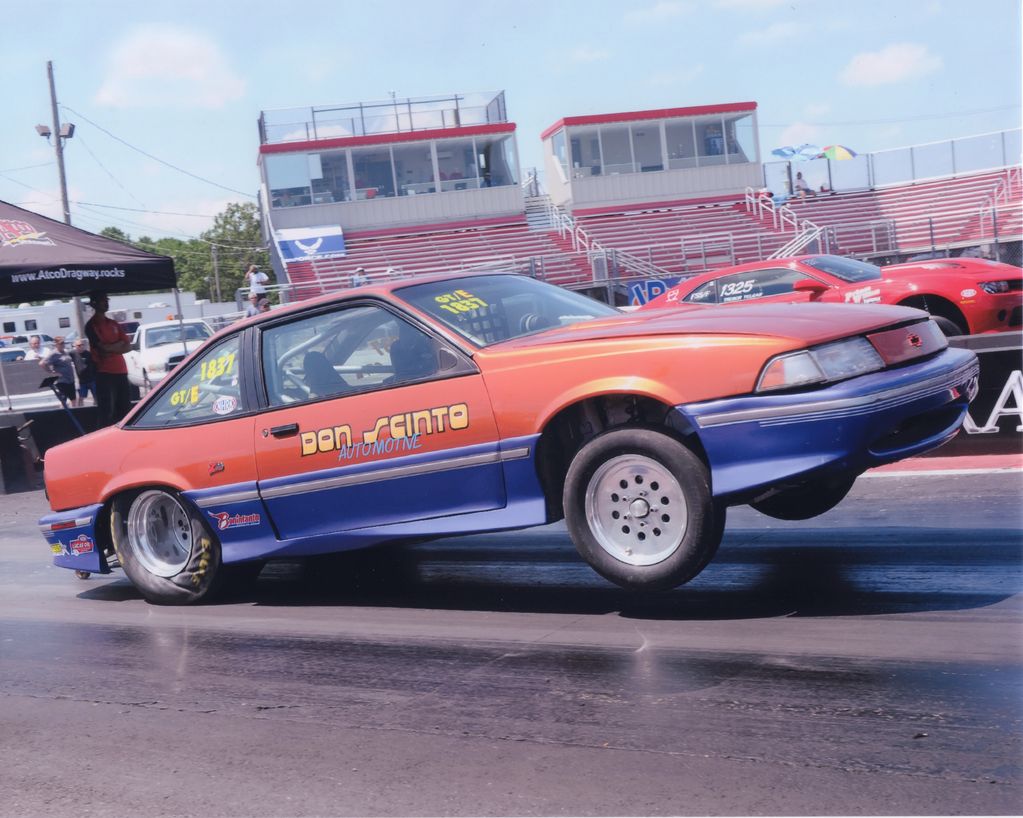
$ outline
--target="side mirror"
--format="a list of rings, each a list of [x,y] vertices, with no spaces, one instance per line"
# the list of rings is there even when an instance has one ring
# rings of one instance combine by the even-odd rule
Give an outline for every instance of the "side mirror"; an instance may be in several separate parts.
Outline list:
[[[794,292],[804,292],[809,294],[811,300],[815,300],[828,290],[829,288],[821,282],[811,278],[807,278],[796,281],[793,285]]]

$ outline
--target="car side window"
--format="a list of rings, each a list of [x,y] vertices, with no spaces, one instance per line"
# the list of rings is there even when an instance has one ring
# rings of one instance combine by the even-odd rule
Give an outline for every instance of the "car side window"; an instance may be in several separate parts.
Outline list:
[[[439,345],[436,340],[403,318],[375,305],[355,305],[317,314],[303,319],[265,329],[262,334],[262,363],[268,401],[272,407],[341,396],[431,378],[439,373]]]
[[[806,274],[786,268],[776,268],[765,270],[757,271],[754,277],[756,283],[755,287],[760,293],[759,297],[765,297],[786,294],[792,292],[796,282],[807,278]]]
[[[757,271],[751,271],[724,277],[717,280],[718,292],[718,303],[724,303],[755,299],[764,295],[759,285]]]
[[[230,417],[245,411],[239,379],[239,357],[240,335],[236,334],[206,351],[150,403],[131,426],[145,428],[175,426]]]
[[[717,303],[717,281],[712,280],[705,283],[686,296],[683,300],[690,303]]]

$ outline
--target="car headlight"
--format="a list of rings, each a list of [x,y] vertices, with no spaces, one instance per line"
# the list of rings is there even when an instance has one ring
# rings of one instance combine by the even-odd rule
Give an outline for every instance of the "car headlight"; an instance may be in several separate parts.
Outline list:
[[[999,294],[1009,292],[1010,288],[1009,280],[999,280],[995,281],[981,282],[979,285],[982,290],[989,294]]]
[[[837,381],[880,370],[885,367],[882,358],[867,339],[858,337],[831,343],[810,349],[775,357],[766,364],[757,384],[756,391],[764,391],[792,388],[811,384]]]

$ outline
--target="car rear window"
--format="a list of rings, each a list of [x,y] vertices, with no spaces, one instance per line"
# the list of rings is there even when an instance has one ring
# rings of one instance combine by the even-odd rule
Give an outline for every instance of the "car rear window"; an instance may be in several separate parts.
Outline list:
[[[878,266],[857,260],[828,255],[822,255],[799,260],[805,265],[829,274],[849,283],[856,283],[881,279],[881,270]]]

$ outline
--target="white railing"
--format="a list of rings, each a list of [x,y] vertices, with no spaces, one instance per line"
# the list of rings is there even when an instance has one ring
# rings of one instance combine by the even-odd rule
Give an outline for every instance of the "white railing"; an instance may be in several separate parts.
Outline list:
[[[823,232],[822,228],[808,222],[804,222],[804,228],[802,232],[786,244],[779,248],[768,256],[769,259],[782,258],[798,254],[812,243],[818,240]]]

